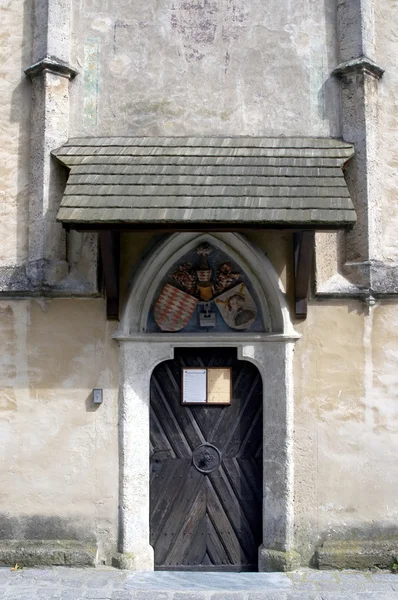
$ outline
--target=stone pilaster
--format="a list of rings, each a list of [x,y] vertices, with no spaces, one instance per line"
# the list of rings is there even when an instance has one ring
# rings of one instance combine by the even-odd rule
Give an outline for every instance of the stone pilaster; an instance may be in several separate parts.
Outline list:
[[[69,66],[69,36],[70,0],[36,0],[34,10],[34,28],[32,58],[32,65],[24,71],[32,80],[32,108],[31,119],[32,123],[31,146],[31,181],[29,211],[29,260],[26,271],[29,282],[35,288],[40,288],[46,285],[53,285],[67,276],[68,268],[65,255],[66,249],[65,231],[55,221],[56,209],[62,193],[62,173],[55,169],[50,155],[50,151],[67,140],[69,123],[69,81],[77,72]]]
[[[70,64],[69,49],[71,0],[36,0],[34,8],[32,63],[24,72],[32,80],[31,139],[31,160],[28,245],[28,260],[24,275],[14,292],[52,293],[66,295],[84,295],[96,293],[96,252],[92,238],[84,235],[76,242],[76,236],[71,236],[68,245],[67,235],[60,224],[56,222],[56,216],[65,185],[66,174],[51,155],[51,151],[67,142],[69,131],[69,87],[71,81],[78,73]],[[76,266],[82,257],[85,264],[85,273],[80,273]],[[89,247],[82,250],[84,244]]]
[[[335,236],[329,240],[328,250],[330,258],[334,256],[338,263],[338,272],[325,272],[321,265],[321,260],[317,260],[317,294],[329,296],[354,295],[362,296],[390,294],[398,292],[398,283],[394,283],[394,273],[386,273],[392,269],[383,264],[380,246],[381,232],[381,220],[378,183],[378,93],[379,83],[384,71],[375,61],[375,39],[373,5],[374,0],[338,0],[338,33],[340,49],[340,63],[332,73],[341,80],[341,126],[343,139],[355,145],[355,157],[348,163],[345,171],[348,184],[357,212],[357,222],[352,231]]]
[[[259,550],[259,571],[290,571],[300,567],[300,556],[294,549],[294,464],[293,447],[294,403],[292,369],[294,340],[280,342],[246,345],[238,349],[238,357],[254,362],[260,371],[264,384],[263,414],[263,542]]]
[[[156,345],[145,343],[121,342],[121,382],[119,396],[120,474],[120,528],[119,555],[115,557],[115,565],[139,571],[154,569],[154,553],[150,541],[150,398],[149,392],[152,370],[158,363],[173,358],[173,350],[169,344],[160,344]]]
[[[277,341],[272,335],[262,341],[218,341],[213,337],[191,339],[165,336],[164,341],[155,341],[149,335],[139,340],[120,339],[121,363],[119,398],[120,447],[120,534],[119,553],[113,558],[115,566],[136,570],[152,570],[154,566],[153,549],[150,545],[150,446],[150,380],[154,367],[162,361],[173,358],[174,347],[204,347],[235,346],[238,350],[238,359],[251,361],[258,367],[264,383],[263,395],[263,542],[259,550],[259,571],[288,571],[297,568],[300,563],[300,556],[294,549],[294,471],[293,438],[294,407],[292,373],[293,348],[296,338],[281,336]]]

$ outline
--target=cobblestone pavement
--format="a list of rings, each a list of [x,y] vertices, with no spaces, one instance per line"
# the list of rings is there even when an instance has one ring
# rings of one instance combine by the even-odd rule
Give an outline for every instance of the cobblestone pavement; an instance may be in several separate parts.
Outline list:
[[[192,600],[398,600],[398,575],[385,572],[372,573],[301,570],[287,575],[281,574],[243,574],[199,573],[135,573],[104,568],[98,569],[77,569],[63,567],[40,569],[25,569],[13,572],[10,568],[0,568],[0,600]]]

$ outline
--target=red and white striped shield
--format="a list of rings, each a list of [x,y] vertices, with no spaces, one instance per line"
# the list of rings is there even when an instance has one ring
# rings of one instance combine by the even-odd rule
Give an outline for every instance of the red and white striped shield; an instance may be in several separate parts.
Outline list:
[[[154,317],[155,321],[162,331],[175,332],[180,330],[187,325],[193,314],[198,303],[198,299],[183,291],[167,283],[164,287],[157,300],[154,307]]]

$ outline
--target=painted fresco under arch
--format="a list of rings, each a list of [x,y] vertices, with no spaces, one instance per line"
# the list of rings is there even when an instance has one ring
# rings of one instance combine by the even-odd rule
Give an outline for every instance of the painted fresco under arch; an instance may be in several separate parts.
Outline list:
[[[249,278],[240,265],[220,249],[206,243],[198,245],[173,264],[161,281],[154,295],[147,323],[147,332],[224,332],[264,332],[272,330],[268,307],[265,315]]]

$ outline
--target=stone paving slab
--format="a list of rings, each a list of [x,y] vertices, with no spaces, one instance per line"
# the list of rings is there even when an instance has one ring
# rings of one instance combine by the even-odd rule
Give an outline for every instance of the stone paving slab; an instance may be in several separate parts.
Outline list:
[[[282,590],[291,588],[293,584],[289,577],[284,574],[278,573],[229,573],[193,572],[147,572],[143,573],[133,573],[126,577],[125,588],[134,590],[139,589],[165,591],[165,590],[176,591],[181,590],[188,591],[228,591],[232,592],[249,591]]]
[[[0,600],[398,600],[398,576],[387,572],[369,573],[346,571],[326,571],[322,572],[306,569],[287,574],[273,573],[255,573],[245,574],[154,572],[156,573],[135,573],[108,568],[88,569],[78,569],[63,567],[54,567],[45,569],[25,569],[12,572],[10,568],[0,568]]]

